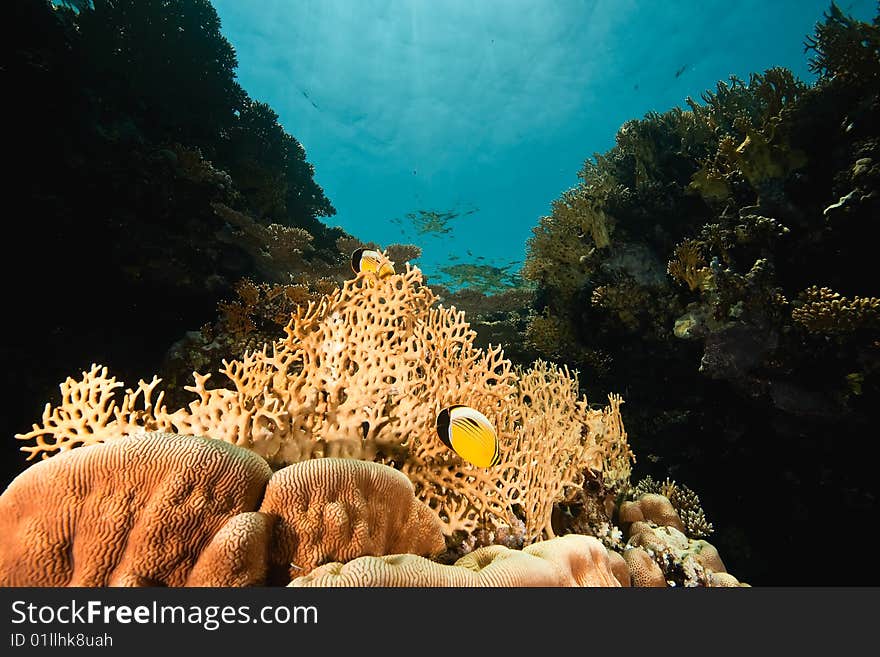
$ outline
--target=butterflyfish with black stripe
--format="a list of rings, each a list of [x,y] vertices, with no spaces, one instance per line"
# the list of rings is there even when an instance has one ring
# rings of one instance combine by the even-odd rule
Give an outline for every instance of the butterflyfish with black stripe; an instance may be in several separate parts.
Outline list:
[[[436,428],[441,442],[456,453],[464,460],[478,467],[487,468],[496,465],[500,462],[500,448],[497,433],[487,417],[473,408],[462,405],[452,405],[440,411],[436,421]]]
[[[369,272],[375,274],[378,278],[383,279],[390,275],[394,274],[395,270],[390,260],[382,253],[376,250],[363,248],[358,248],[351,254],[351,267],[354,273]]]

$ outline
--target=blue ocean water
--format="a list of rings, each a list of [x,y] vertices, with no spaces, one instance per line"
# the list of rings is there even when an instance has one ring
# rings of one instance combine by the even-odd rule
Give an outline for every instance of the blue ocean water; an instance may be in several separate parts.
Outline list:
[[[424,253],[417,263],[435,283],[440,267],[467,262],[517,271],[524,259],[528,237],[541,216],[549,214],[552,200],[577,183],[576,175],[586,158],[613,146],[616,131],[624,121],[679,106],[734,74],[742,78],[775,66],[789,67],[802,81],[813,82],[802,43],[830,5],[826,0],[656,1],[650,0],[366,0],[260,1],[214,0],[224,34],[237,50],[239,80],[252,98],[268,103],[279,115],[279,122],[304,145],[316,179],[338,211],[327,220],[365,241],[418,244]],[[876,11],[873,0],[840,2],[841,10],[861,20],[870,20]]]

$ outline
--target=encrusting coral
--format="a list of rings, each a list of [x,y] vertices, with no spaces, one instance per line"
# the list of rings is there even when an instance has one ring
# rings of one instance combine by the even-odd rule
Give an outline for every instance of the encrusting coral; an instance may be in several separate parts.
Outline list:
[[[142,431],[170,431],[186,435],[201,435],[244,447],[263,457],[275,468],[319,457],[343,457],[386,463],[400,469],[414,483],[416,496],[439,514],[445,534],[523,525],[525,543],[554,535],[551,520],[553,506],[579,487],[586,469],[600,474],[608,490],[627,483],[633,458],[620,415],[621,397],[609,395],[609,405],[597,411],[578,395],[578,379],[567,370],[539,361],[528,370],[514,369],[498,347],[479,350],[462,312],[437,306],[418,269],[407,266],[405,271],[380,280],[363,273],[314,303],[296,308],[286,329],[286,337],[224,364],[223,372],[231,382],[231,387],[209,387],[209,374],[194,373],[195,383],[187,389],[197,396],[187,407],[168,411],[156,377],[116,396],[122,385],[96,364],[78,381],[69,378],[63,385],[61,405],[45,407],[42,424],[17,438],[34,442],[21,448],[33,458]],[[439,409],[462,402],[483,412],[495,426],[501,446],[501,461],[495,468],[481,469],[464,462],[437,439],[434,424]]]
[[[669,585],[690,587],[719,585],[723,580],[712,581],[710,573],[727,574],[727,570],[716,548],[705,540],[690,539],[673,526],[659,526],[652,522],[639,521],[632,524],[629,531],[630,535],[624,554],[625,559],[628,551],[635,549],[643,549],[659,567]]]
[[[552,586],[575,587],[617,587],[622,586],[615,576],[606,550],[598,540],[592,537],[571,534],[532,544],[521,550],[514,550],[498,545],[480,547],[451,565],[445,565],[414,555],[400,554],[377,557],[361,557],[345,563],[328,563],[290,582],[291,587],[373,586],[390,587],[544,587]]]
[[[0,586],[240,586],[290,582],[290,573],[303,574],[324,562],[399,551],[432,557],[445,548],[437,515],[414,497],[412,484],[398,471],[378,463],[325,458],[272,472],[264,460],[250,451],[202,437],[152,433],[113,440],[70,451],[32,466],[13,481],[0,498]]]
[[[662,588],[667,586],[666,579],[660,567],[646,550],[640,547],[634,547],[624,550],[623,558],[628,568],[632,587],[651,587]]]

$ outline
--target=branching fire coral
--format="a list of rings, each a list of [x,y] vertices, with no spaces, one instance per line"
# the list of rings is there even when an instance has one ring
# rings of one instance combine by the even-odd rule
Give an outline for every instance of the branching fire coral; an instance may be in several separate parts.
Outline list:
[[[315,302],[294,309],[285,337],[223,365],[230,387],[210,387],[210,374],[194,373],[195,383],[186,389],[197,396],[186,408],[168,411],[157,377],[117,396],[123,385],[96,364],[77,381],[70,378],[62,385],[62,404],[44,409],[42,424],[16,437],[33,443],[22,447],[33,458],[142,431],[167,431],[222,440],[256,452],[276,468],[312,458],[343,457],[382,462],[402,470],[413,481],[417,495],[440,515],[445,533],[525,524],[525,542],[553,536],[551,517],[553,505],[581,484],[585,469],[601,474],[607,488],[622,487],[628,481],[632,459],[620,413],[621,398],[611,394],[607,407],[594,411],[578,393],[578,379],[566,370],[540,361],[528,370],[514,370],[499,347],[482,350],[473,346],[474,334],[461,311],[435,306],[436,297],[422,282],[421,271],[407,266],[405,271],[380,280],[363,273]],[[502,458],[499,466],[482,470],[463,461],[436,438],[434,423],[440,409],[460,402],[478,409],[490,419],[499,434]]]

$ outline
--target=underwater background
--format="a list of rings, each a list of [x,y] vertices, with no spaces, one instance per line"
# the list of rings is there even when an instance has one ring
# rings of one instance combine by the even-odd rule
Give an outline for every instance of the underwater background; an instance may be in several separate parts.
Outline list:
[[[691,535],[708,537],[738,580],[754,585],[877,585],[876,573],[827,556],[858,550],[857,536],[877,515],[877,405],[880,400],[880,279],[876,262],[880,168],[880,27],[876,2],[516,2],[135,0],[10,1],[0,72],[10,100],[1,111],[9,132],[5,201],[7,225],[3,440],[4,486],[29,465],[15,435],[28,433],[47,403],[59,404],[59,383],[99,363],[128,385],[159,375],[169,403],[187,404],[192,371],[207,372],[281,335],[292,310],[320,298],[352,275],[348,257],[355,248],[387,249],[399,273],[407,261],[419,267],[442,303],[465,310],[479,346],[500,345],[515,365],[546,359],[578,371],[581,390],[593,404],[616,392],[633,453],[632,490],[658,492],[667,478],[698,498],[703,516]]]
[[[584,159],[613,147],[616,132],[625,121],[672,109],[734,75],[743,79],[777,65],[786,68],[803,81],[813,81],[802,44],[829,3],[821,1],[728,2],[536,1],[353,2],[341,0],[319,3],[272,0],[255,5],[221,0],[214,3],[226,36],[237,50],[239,80],[253,97],[269,104],[279,115],[279,122],[304,145],[318,181],[338,212],[327,223],[382,244],[413,241],[423,249],[417,264],[435,281],[458,287],[466,265],[480,266],[487,277],[470,283],[514,282],[524,262],[531,229],[561,192],[575,185]],[[862,20],[873,18],[874,1],[842,3],[841,9]]]

